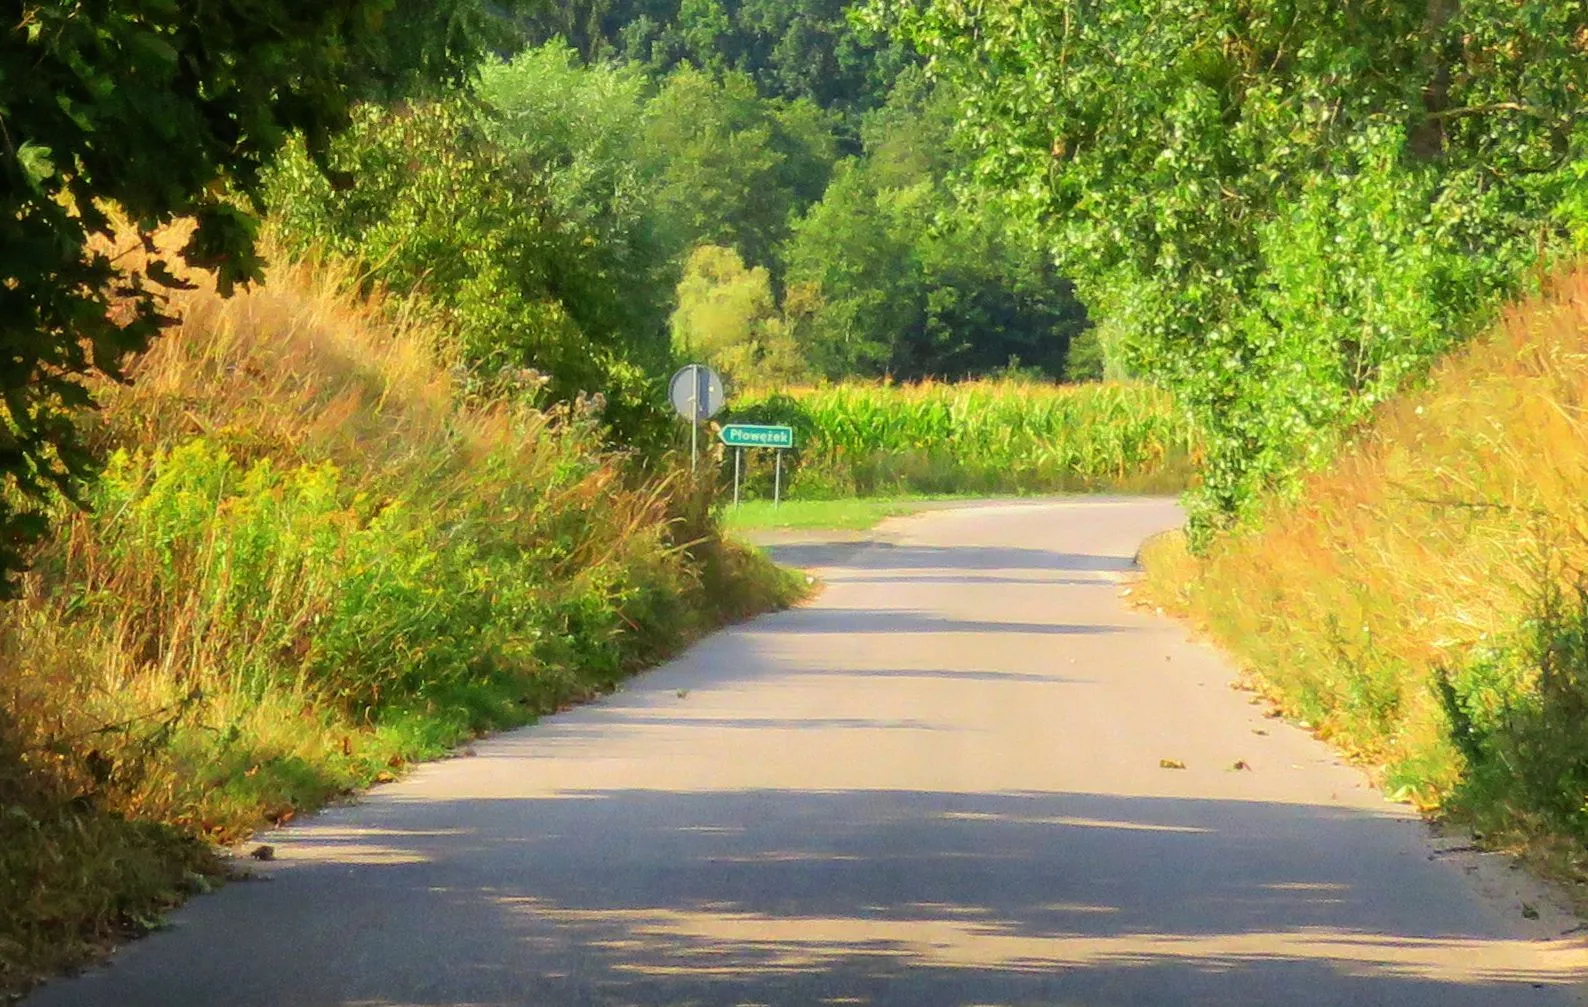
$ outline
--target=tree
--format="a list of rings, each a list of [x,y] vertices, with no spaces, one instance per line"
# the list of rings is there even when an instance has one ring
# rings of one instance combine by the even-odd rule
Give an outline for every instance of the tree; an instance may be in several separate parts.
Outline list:
[[[592,63],[615,57],[647,65],[663,76],[683,65],[718,73],[731,69],[749,76],[764,97],[809,101],[846,119],[845,141],[853,140],[853,128],[860,114],[882,103],[901,69],[915,62],[909,48],[887,33],[857,27],[851,15],[854,0],[572,0],[521,14],[518,23],[536,44],[563,38]]]
[[[872,0],[871,17],[899,28],[964,96],[960,135],[978,151],[972,173],[987,200],[998,200],[1033,238],[1045,240],[1131,368],[1174,389],[1200,420],[1206,465],[1193,516],[1199,534],[1238,516],[1267,488],[1290,486],[1295,471],[1327,458],[1339,429],[1357,422],[1442,351],[1484,322],[1549,247],[1567,248],[1584,233],[1580,189],[1588,138],[1582,95],[1588,90],[1588,6],[1578,0],[1205,0],[1124,0],[1103,5],[1073,0],[971,7],[953,0]]]
[[[998,210],[961,203],[947,182],[957,161],[951,142],[954,104],[913,75],[905,76],[885,106],[867,117],[861,131],[866,143],[865,157],[844,163],[823,198],[798,225],[786,251],[791,282],[809,285],[818,295],[817,306],[803,334],[811,363],[830,377],[889,374],[901,378],[958,378],[987,374],[1019,363],[1054,378],[1063,377],[1070,341],[1086,327],[1086,317],[1068,282],[1057,273],[1046,250],[1012,231]]]
[[[538,0],[384,0],[382,11],[376,16],[378,32],[365,56],[355,91],[358,98],[386,101],[435,96],[462,83],[488,53],[515,53],[526,43],[523,34],[513,23],[513,14]]]
[[[750,264],[777,267],[776,249],[788,233],[790,219],[823,194],[836,152],[829,118],[809,102],[784,102],[761,98],[749,78],[736,72],[717,77],[685,66],[670,75],[648,107],[641,145],[650,170],[657,180],[657,206],[673,224],[680,248],[703,243],[735,247]]]
[[[719,73],[728,68],[722,45],[732,28],[728,14],[717,0],[680,0],[676,24],[677,35],[682,56],[697,68]]]
[[[703,360],[720,370],[732,381],[743,383],[785,384],[806,374],[789,322],[780,315],[767,269],[760,267],[747,268],[735,250],[706,244],[695,249],[688,258],[677,292],[677,305],[671,319],[675,351],[685,360]]]
[[[537,371],[543,401],[572,402],[582,394],[601,393],[608,403],[604,417],[614,438],[641,446],[656,434],[661,415],[651,383],[667,360],[666,331],[658,315],[634,311],[634,303],[655,305],[653,262],[623,262],[624,221],[599,207],[563,214],[561,199],[612,183],[604,174],[593,181],[582,174],[583,163],[560,156],[542,161],[530,151],[505,148],[494,137],[517,126],[498,122],[467,95],[391,109],[370,105],[359,108],[353,126],[331,146],[332,168],[360,178],[357,188],[339,190],[300,152],[284,160],[272,176],[273,227],[294,252],[325,251],[362,263],[371,279],[439,314],[458,355],[482,391],[495,392],[522,385],[525,369]],[[543,138],[552,154],[560,147],[556,138]]]
[[[148,2],[85,5],[63,0],[37,0],[12,7],[0,40],[0,400],[0,593],[10,592],[27,547],[45,531],[42,507],[53,490],[72,495],[93,464],[72,417],[92,403],[84,378],[94,372],[118,378],[123,357],[144,347],[166,321],[159,292],[180,284],[159,255],[144,269],[129,270],[104,249],[119,232],[143,237],[179,216],[194,218],[197,227],[180,255],[190,266],[214,271],[221,290],[258,278],[255,203],[262,172],[291,133],[302,132],[315,152],[346,122],[351,89],[369,84],[372,67],[398,65],[382,22],[390,0],[326,0],[313,4],[224,0],[203,4]],[[461,53],[445,49],[426,65],[437,71],[448,69]]]
[[[740,38],[740,53],[736,67],[752,75],[765,94],[791,99],[803,98],[853,119],[884,102],[898,74],[914,62],[908,48],[885,32],[859,29],[851,18],[852,0],[744,0],[734,15]]]
[[[819,298],[805,346],[806,357],[818,371],[833,379],[854,375],[874,375],[889,372],[896,337],[923,324],[924,279],[911,242],[898,231],[884,206],[879,204],[860,161],[843,161],[824,198],[798,224],[785,252],[791,283],[807,285]]]
[[[657,366],[658,351],[665,352],[664,322],[674,291],[684,244],[659,205],[657,186],[640,148],[651,81],[641,68],[605,63],[583,65],[573,50],[556,43],[524,51],[509,62],[483,65],[475,90],[487,112],[484,129],[519,178],[539,180],[555,227],[577,237],[563,245],[558,288],[565,300],[588,307],[577,311],[584,328],[621,333],[630,349]]]

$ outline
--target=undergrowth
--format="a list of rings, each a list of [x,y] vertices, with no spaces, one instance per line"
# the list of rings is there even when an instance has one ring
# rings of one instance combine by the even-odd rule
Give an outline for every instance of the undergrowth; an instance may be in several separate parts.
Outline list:
[[[1588,872],[1588,529],[1588,271],[1558,280],[1546,296],[1513,310],[1491,335],[1444,361],[1423,386],[1386,405],[1329,470],[1309,477],[1294,496],[1271,500],[1250,527],[1217,539],[1204,557],[1193,556],[1179,537],[1160,540],[1145,552],[1150,589],[1158,601],[1198,620],[1253,669],[1257,684],[1284,709],[1378,770],[1390,793],[1471,825],[1486,841],[1539,855],[1550,868],[1581,878]]]
[[[37,554],[21,600],[0,610],[0,980],[1,993],[83,958],[105,941],[152,924],[162,910],[217,878],[211,849],[378,780],[480,732],[512,726],[604,690],[712,627],[794,599],[795,580],[718,535],[712,494],[670,463],[648,463],[601,447],[598,397],[548,414],[514,401],[470,399],[424,324],[352,294],[354,278],[324,264],[276,269],[265,286],[227,301],[205,289],[179,295],[171,307],[184,321],[133,367],[131,385],[97,389],[104,404],[92,432],[110,459],[83,512],[61,507],[54,541]]]

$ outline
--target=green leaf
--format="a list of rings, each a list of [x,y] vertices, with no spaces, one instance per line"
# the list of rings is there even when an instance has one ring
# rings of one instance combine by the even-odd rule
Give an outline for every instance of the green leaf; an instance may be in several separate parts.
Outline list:
[[[42,191],[44,182],[55,174],[56,169],[52,159],[52,153],[49,148],[29,142],[24,142],[17,153],[17,158],[22,169],[24,176],[32,187]]]

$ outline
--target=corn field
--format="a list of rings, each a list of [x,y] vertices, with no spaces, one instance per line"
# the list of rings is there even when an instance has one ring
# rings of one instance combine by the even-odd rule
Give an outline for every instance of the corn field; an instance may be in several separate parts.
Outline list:
[[[1062,386],[1018,380],[900,386],[861,383],[740,394],[725,421],[781,423],[795,427],[797,449],[784,460],[789,490],[810,497],[907,493],[1030,493],[1087,490],[1167,491],[1185,489],[1194,466],[1195,444],[1187,419],[1166,393],[1141,385],[1118,383]],[[753,492],[769,479],[770,457],[748,457]]]

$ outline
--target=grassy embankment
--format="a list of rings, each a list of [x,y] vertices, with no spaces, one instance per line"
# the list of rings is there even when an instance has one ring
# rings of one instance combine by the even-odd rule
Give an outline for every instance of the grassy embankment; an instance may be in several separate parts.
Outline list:
[[[1118,383],[1068,386],[1013,380],[902,386],[856,383],[775,392],[751,391],[736,397],[723,421],[785,423],[795,427],[797,451],[787,453],[785,474],[790,499],[922,495],[997,495],[1081,491],[1174,492],[1187,487],[1195,467],[1195,447],[1188,422],[1167,395],[1145,386]],[[748,492],[763,498],[771,496],[772,468],[770,452],[746,452]],[[731,455],[724,464],[731,479]]]
[[[1178,538],[1163,539],[1148,550],[1149,586],[1160,601],[1194,617],[1256,672],[1257,684],[1290,714],[1381,771],[1388,791],[1469,822],[1489,840],[1547,856],[1554,868],[1583,877],[1588,863],[1588,522],[1588,272],[1561,280],[1549,296],[1515,310],[1491,335],[1439,365],[1426,385],[1389,404],[1328,471],[1308,479],[1294,502],[1272,501],[1251,529],[1219,540],[1205,558],[1192,558]]]
[[[278,268],[266,287],[226,301],[203,289],[175,300],[184,323],[135,366],[135,384],[98,390],[105,404],[93,435],[115,453],[86,513],[60,510],[56,540],[38,556],[23,599],[0,609],[0,996],[77,959],[119,934],[151,924],[163,908],[215,878],[211,848],[370,783],[484,730],[515,725],[606,688],[717,624],[788,602],[800,588],[757,556],[719,538],[708,499],[676,471],[649,473],[598,446],[589,415],[545,415],[523,405],[465,399],[423,327],[345,295],[350,285],[332,269]]]
[[[744,500],[738,508],[729,507],[723,511],[723,525],[729,532],[826,530],[855,531],[869,529],[887,518],[906,515],[967,499],[961,496],[918,496],[799,500],[785,501],[778,507],[769,500]]]

